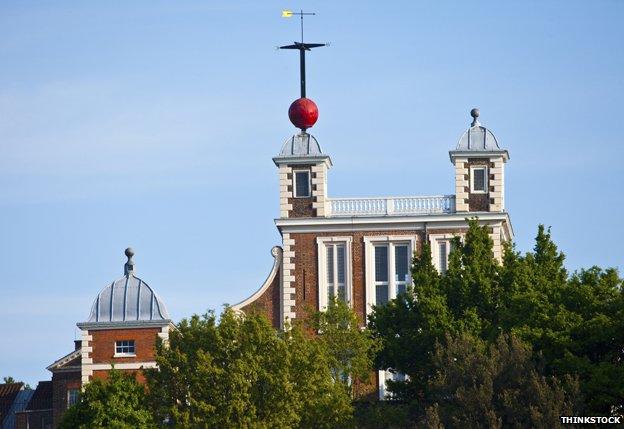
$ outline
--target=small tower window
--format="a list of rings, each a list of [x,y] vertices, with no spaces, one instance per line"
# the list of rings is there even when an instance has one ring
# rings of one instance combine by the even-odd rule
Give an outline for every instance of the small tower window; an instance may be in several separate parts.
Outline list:
[[[471,192],[478,193],[487,193],[487,167],[475,167],[471,169],[471,174],[472,178],[471,183]]]
[[[310,197],[310,172],[307,170],[300,171],[294,171],[294,187],[293,185],[294,193],[294,197],[301,198]]]
[[[121,341],[116,341],[115,346],[115,356],[135,356],[135,340],[123,340]]]

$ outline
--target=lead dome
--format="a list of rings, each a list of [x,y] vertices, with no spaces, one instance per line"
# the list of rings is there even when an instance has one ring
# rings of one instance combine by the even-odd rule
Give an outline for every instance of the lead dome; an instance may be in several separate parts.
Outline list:
[[[124,268],[124,276],[103,288],[94,301],[89,318],[86,323],[107,323],[138,322],[143,323],[169,321],[170,319],[164,303],[147,283],[134,275],[134,263],[132,259],[134,252],[130,247],[124,252],[128,259]]]
[[[286,140],[280,152],[279,157],[307,157],[322,156],[323,154],[320,145],[314,136],[302,131],[299,133],[294,135]]]
[[[479,109],[473,108],[470,113],[473,119],[470,128],[464,132],[460,138],[455,151],[497,151],[501,150],[497,140],[493,133],[488,129],[480,124],[478,118],[480,114]]]

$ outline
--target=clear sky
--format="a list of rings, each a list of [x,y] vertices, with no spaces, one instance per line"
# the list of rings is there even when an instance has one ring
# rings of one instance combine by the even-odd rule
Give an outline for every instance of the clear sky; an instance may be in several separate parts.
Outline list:
[[[307,41],[332,43],[308,55],[308,96],[317,102],[321,117],[312,131],[335,164],[329,175],[329,196],[433,195],[454,193],[454,172],[447,155],[470,122],[469,109],[480,107],[482,123],[491,129],[512,157],[506,168],[507,200],[519,250],[530,250],[538,223],[552,225],[553,237],[565,253],[570,270],[597,265],[622,267],[624,142],[624,1],[426,2],[290,1],[5,1],[0,4],[0,203],[0,376],[10,375],[33,384],[50,376],[45,367],[72,349],[76,322],[85,321],[98,290],[123,274],[124,248],[134,247],[137,274],[158,291],[175,320],[244,299],[258,288],[272,267],[271,247],[280,242],[273,220],[278,214],[277,170],[270,159],[295,130],[287,119],[287,107],[298,95],[298,54],[274,48],[299,38],[298,20],[280,18],[281,8],[313,10],[319,14],[306,22]]]

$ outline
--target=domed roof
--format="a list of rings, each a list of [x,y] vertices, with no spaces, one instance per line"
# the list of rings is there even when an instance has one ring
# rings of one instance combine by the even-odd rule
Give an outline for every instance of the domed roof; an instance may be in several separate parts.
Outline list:
[[[101,323],[142,322],[156,322],[161,321],[166,322],[170,320],[168,313],[164,304],[151,287],[142,280],[134,275],[134,264],[132,260],[133,252],[129,247],[126,252],[129,261],[125,264],[125,275],[107,286],[99,293],[93,304],[89,318],[86,324]]]
[[[323,154],[320,146],[315,137],[305,132],[296,134],[286,140],[280,152],[279,157],[291,157],[314,156],[322,156]]]
[[[465,151],[493,151],[500,150],[497,139],[489,129],[479,125],[475,125],[470,127],[461,137],[458,143],[456,150]]]
[[[500,150],[497,139],[491,131],[480,124],[477,118],[479,117],[479,109],[471,109],[471,116],[473,117],[473,121],[469,129],[465,131],[459,140],[456,150],[459,151],[496,151]]]
[[[458,142],[456,149],[449,152],[450,157],[462,155],[463,156],[487,157],[493,154],[500,154],[505,160],[509,159],[508,151],[500,148],[498,141],[492,132],[481,125],[478,119],[479,115],[479,109],[473,108],[470,113],[473,119],[470,128],[463,133]]]

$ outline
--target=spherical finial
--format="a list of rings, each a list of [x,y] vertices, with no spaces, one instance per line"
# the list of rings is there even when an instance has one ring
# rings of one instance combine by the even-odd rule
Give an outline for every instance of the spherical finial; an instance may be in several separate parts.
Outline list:
[[[470,112],[470,114],[473,119],[473,121],[471,125],[472,126],[480,125],[478,119],[480,112],[478,108],[473,108]]]
[[[134,252],[132,248],[131,249],[130,247],[125,250],[125,254],[128,259],[124,266],[124,272],[126,276],[130,275],[134,270],[134,262],[132,259],[133,255],[134,257]]]
[[[304,131],[308,128],[312,127],[316,122],[319,115],[318,108],[314,102],[307,98],[299,98],[292,103],[289,109],[288,114],[290,121],[298,128]]]

